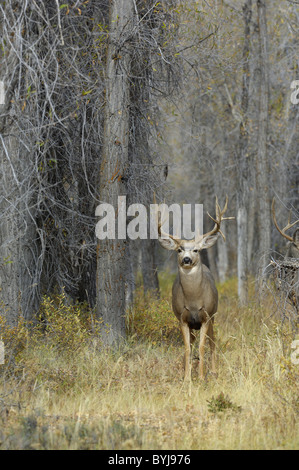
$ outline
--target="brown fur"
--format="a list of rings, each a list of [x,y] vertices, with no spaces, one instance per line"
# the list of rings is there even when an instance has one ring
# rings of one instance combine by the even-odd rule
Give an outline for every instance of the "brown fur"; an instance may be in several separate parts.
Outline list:
[[[211,231],[194,239],[189,241],[180,239],[174,236],[167,234],[162,231],[162,223],[158,220],[159,243],[168,250],[173,250],[177,252],[178,266],[178,274],[174,282],[172,290],[172,303],[173,311],[180,323],[180,327],[182,332],[185,350],[184,362],[185,368],[184,380],[191,380],[191,357],[192,347],[195,337],[194,330],[200,330],[199,349],[199,375],[202,380],[204,377],[204,350],[206,338],[208,337],[211,350],[211,369],[214,374],[216,371],[216,365],[215,342],[213,328],[214,317],[217,311],[218,303],[218,294],[213,277],[209,269],[201,261],[200,253],[203,249],[207,249],[215,244],[220,233],[225,238],[220,229],[221,221],[232,218],[224,218],[223,216],[227,209],[228,201],[227,195],[224,208],[221,210],[216,197],[216,219],[211,217],[215,224]]]

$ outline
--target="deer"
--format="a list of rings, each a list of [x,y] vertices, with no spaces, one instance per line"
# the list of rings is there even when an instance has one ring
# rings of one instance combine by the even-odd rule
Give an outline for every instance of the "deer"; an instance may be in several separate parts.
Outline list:
[[[287,294],[288,298],[295,308],[298,314],[299,312],[299,228],[294,230],[292,237],[285,232],[299,223],[299,219],[292,223],[291,220],[292,212],[290,211],[287,224],[283,229],[280,229],[276,219],[275,208],[275,200],[273,197],[272,206],[272,214],[274,223],[277,230],[284,238],[288,240],[286,252],[283,261],[279,264],[278,279],[278,290],[282,285]]]
[[[162,228],[161,216],[157,219],[158,233],[158,240],[163,248],[177,252],[178,273],[172,287],[172,309],[179,322],[184,344],[184,382],[191,380],[191,365],[193,344],[196,338],[194,331],[200,330],[199,347],[199,378],[204,380],[204,354],[206,337],[208,338],[211,352],[211,372],[216,375],[216,359],[215,342],[213,326],[214,320],[218,307],[218,293],[212,273],[207,266],[202,263],[200,253],[204,249],[214,246],[220,234],[225,239],[220,227],[223,220],[233,219],[233,217],[223,217],[227,209],[228,199],[226,195],[226,202],[222,211],[216,198],[216,215],[215,219],[208,213],[209,217],[215,222],[212,230],[202,235],[198,234],[193,240],[184,240],[164,232]]]

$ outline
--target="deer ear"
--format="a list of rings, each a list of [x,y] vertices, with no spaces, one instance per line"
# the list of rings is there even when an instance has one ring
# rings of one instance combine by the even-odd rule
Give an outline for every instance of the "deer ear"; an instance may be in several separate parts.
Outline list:
[[[216,242],[219,236],[219,232],[217,233],[203,238],[200,243],[200,249],[207,249],[213,246]]]
[[[177,246],[177,243],[171,238],[160,238],[159,236],[159,241],[162,247],[168,250],[176,250]]]

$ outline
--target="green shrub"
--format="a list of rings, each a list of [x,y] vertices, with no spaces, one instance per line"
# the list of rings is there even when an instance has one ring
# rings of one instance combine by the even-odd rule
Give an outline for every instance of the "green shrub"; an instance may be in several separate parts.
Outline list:
[[[154,344],[162,342],[170,339],[175,340],[180,338],[179,323],[173,313],[170,299],[166,298],[158,299],[154,296],[150,294],[145,295],[141,287],[136,291],[134,304],[127,317],[127,325],[128,335],[131,336],[135,335],[139,339],[151,341]]]
[[[36,333],[43,334],[47,347],[54,348],[67,353],[75,353],[83,347],[90,336],[92,328],[90,311],[86,305],[77,303],[73,304],[69,304],[66,299],[64,292],[58,296],[54,297],[44,296],[40,310],[40,322],[36,327]]]
[[[211,400],[207,400],[208,406],[208,410],[212,413],[217,413],[229,410],[234,411],[241,411],[241,407],[236,405],[232,402],[228,396],[225,396],[223,392],[222,392],[215,397],[213,396]]]

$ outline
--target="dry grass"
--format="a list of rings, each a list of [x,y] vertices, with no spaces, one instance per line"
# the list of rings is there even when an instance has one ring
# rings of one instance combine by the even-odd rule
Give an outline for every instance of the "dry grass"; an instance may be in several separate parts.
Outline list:
[[[127,343],[117,352],[100,352],[96,339],[91,335],[86,312],[82,314],[79,307],[63,307],[63,302],[53,303],[49,298],[45,302],[43,315],[48,329],[36,328],[29,333],[24,330],[5,335],[10,361],[0,368],[0,449],[168,449],[172,450],[195,449],[298,449],[298,428],[299,398],[298,387],[299,365],[293,365],[290,359],[292,335],[286,324],[282,330],[278,320],[270,317],[270,303],[259,307],[255,305],[240,309],[237,304],[235,279],[220,286],[220,306],[216,321],[216,332],[218,351],[218,378],[208,374],[204,383],[200,382],[197,376],[198,359],[195,349],[193,364],[193,380],[190,386],[183,384],[183,349],[179,331],[171,313],[168,282],[162,279],[163,299],[158,302],[150,301],[139,294],[128,324],[129,336]]]

